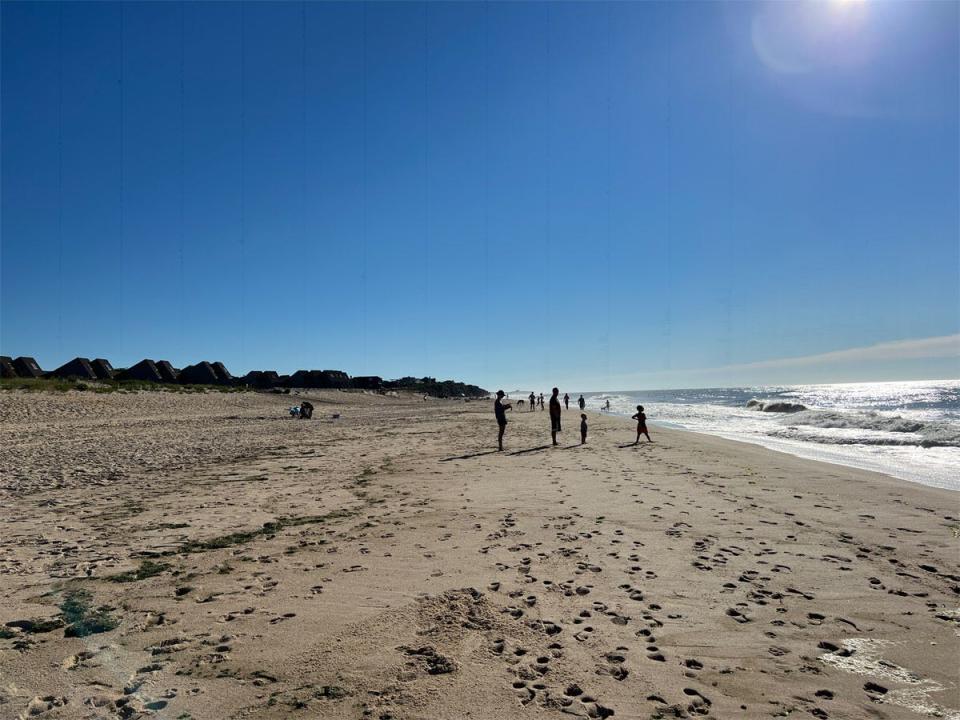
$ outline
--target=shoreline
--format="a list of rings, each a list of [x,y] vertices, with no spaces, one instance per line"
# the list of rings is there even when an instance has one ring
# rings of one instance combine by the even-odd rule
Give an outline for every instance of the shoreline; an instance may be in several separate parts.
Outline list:
[[[492,403],[308,392],[287,397],[266,394],[7,396],[0,410],[0,499],[25,511],[0,519],[0,625],[10,637],[0,638],[0,716],[53,718],[190,717],[194,720],[320,718],[523,717],[527,715],[632,718],[689,717],[762,718],[791,713],[850,718],[960,717],[960,681],[951,663],[960,650],[958,511],[955,493],[692,431],[658,428],[653,443],[634,446],[631,422],[590,412],[588,444],[579,446],[579,410],[565,411],[560,448],[550,448],[548,413],[511,410],[503,454],[497,452]],[[115,628],[82,637],[66,637],[64,598],[79,591],[117,623]],[[284,410],[299,398],[316,403],[314,421],[291,420]]]
[[[888,468],[884,468],[877,464],[873,467],[868,461],[857,465],[854,458],[823,456],[817,456],[814,448],[809,449],[809,454],[804,452],[806,445],[798,442],[794,445],[784,440],[773,441],[768,444],[759,439],[755,440],[718,433],[709,432],[649,421],[648,424],[665,429],[718,438],[731,442],[761,447],[768,451],[786,455],[811,462],[822,463],[879,475],[901,482],[909,483],[911,485],[957,493],[960,489],[934,483],[935,479],[925,481],[895,474]],[[782,443],[782,447],[777,447],[778,443]]]
[[[902,482],[954,492],[960,492],[960,487],[951,487],[938,478],[927,475],[911,475],[907,473],[898,473],[897,469],[880,462],[873,462],[833,450],[831,445],[822,446],[812,442],[791,441],[783,438],[770,438],[757,435],[743,434],[737,435],[683,427],[676,423],[648,420],[650,426],[669,430],[685,432],[761,447],[769,451],[788,455],[813,462],[817,462],[884,475]],[[628,416],[611,412],[607,414],[630,421]]]

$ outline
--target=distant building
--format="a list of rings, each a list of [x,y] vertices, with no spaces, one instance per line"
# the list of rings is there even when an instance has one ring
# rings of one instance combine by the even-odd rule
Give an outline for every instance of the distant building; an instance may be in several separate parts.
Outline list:
[[[217,361],[210,364],[214,371],[220,384],[233,384],[234,379],[231,373],[230,373],[222,362]]]
[[[278,386],[280,383],[280,377],[276,371],[259,371],[255,370],[248,373],[241,379],[242,383],[249,386],[263,389]]]
[[[351,387],[350,377],[344,371],[330,370],[297,370],[284,385],[288,387],[326,389]]]
[[[297,388],[319,388],[323,387],[323,381],[321,371],[317,370],[298,370],[290,376],[286,384],[288,387]]]
[[[323,373],[325,380],[330,384],[326,387],[337,388],[348,388],[353,387],[350,378],[346,372],[335,370],[324,370]]]
[[[17,375],[21,378],[39,378],[43,376],[43,372],[33,357],[19,356],[12,363]]]
[[[383,387],[383,381],[381,377],[377,376],[358,376],[352,378],[351,382],[353,387],[358,389],[377,390],[381,390]]]
[[[114,370],[111,364],[108,360],[101,358],[96,358],[90,364],[97,378],[101,380],[108,380],[113,378]]]
[[[12,358],[8,356],[0,356],[0,377],[5,378],[16,378],[17,374],[14,368]]]
[[[177,383],[178,381],[179,373],[172,365],[169,361],[163,360],[154,362],[161,377],[161,382],[168,383]]]
[[[154,360],[144,359],[133,366],[118,373],[117,378],[121,380],[132,380],[158,383],[163,381]]]
[[[96,380],[97,377],[91,366],[89,359],[78,357],[54,370],[49,374],[53,377],[64,378],[73,378],[85,380]]]
[[[182,384],[218,384],[220,381],[216,372],[210,363],[205,361],[193,365],[185,367],[179,372],[178,381]]]

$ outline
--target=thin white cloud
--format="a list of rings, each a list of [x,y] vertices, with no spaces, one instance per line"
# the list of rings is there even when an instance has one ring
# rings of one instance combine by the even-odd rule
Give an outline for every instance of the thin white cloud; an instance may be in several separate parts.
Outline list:
[[[896,372],[890,373],[891,364],[920,360],[955,360],[960,364],[960,334],[886,342],[868,346],[795,357],[781,358],[706,368],[680,368],[586,378],[582,377],[569,378],[560,382],[560,386],[587,387],[598,390],[686,387],[709,387],[748,384],[782,383],[843,382],[899,379]],[[542,382],[514,385],[510,387],[541,387]]]
[[[713,371],[730,370],[799,367],[836,363],[886,361],[916,359],[960,357],[960,334],[880,343],[869,346],[829,352],[806,356],[768,360],[727,366],[713,369]]]

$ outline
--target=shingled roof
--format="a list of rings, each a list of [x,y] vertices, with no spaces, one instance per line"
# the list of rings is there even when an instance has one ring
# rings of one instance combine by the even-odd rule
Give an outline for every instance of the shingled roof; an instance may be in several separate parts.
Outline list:
[[[136,364],[120,373],[118,377],[123,380],[133,380],[161,383],[162,379],[154,360],[144,359]]]
[[[97,358],[90,362],[92,368],[98,379],[104,380],[111,379],[114,374],[114,370],[111,364],[108,360],[101,358]]]
[[[17,374],[14,368],[12,358],[8,356],[0,356],[0,377],[5,378],[16,378]]]
[[[12,364],[19,377],[24,378],[38,378],[43,376],[43,372],[33,357],[21,356],[13,360]]]
[[[161,377],[161,381],[167,383],[174,383],[178,382],[179,373],[172,365],[169,361],[161,360],[155,363]]]
[[[88,358],[77,357],[51,372],[51,376],[62,378],[75,378],[89,380],[96,380],[97,376],[92,367]]]
[[[184,368],[179,372],[178,381],[183,384],[216,384],[220,381],[216,372],[210,363],[206,361],[201,362]]]
[[[210,364],[216,374],[218,381],[222,384],[229,384],[233,382],[233,377],[222,362],[217,361]]]

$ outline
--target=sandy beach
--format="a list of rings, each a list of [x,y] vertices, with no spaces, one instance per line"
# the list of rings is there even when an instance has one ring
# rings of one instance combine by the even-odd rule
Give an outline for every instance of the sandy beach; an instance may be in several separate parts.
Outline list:
[[[291,420],[285,410],[298,396],[248,393],[4,393],[0,406],[0,718],[378,718],[516,718],[570,715],[593,718],[883,718],[960,717],[960,502],[957,494],[694,433],[652,428],[654,443],[634,446],[630,421],[591,414],[589,444],[579,445],[579,412],[566,411],[560,448],[550,448],[548,413],[513,410],[502,453],[496,453],[492,403],[320,391],[303,394],[317,406],[313,421]]]

